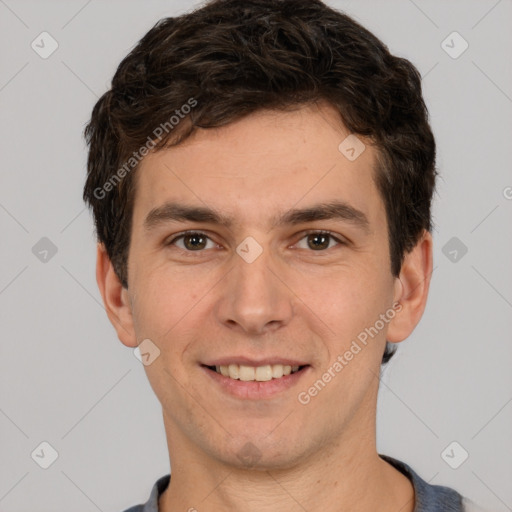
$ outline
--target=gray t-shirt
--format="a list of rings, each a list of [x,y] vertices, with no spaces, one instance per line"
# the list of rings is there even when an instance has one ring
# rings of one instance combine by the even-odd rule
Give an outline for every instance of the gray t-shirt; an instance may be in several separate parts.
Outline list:
[[[453,489],[448,487],[437,485],[431,485],[424,480],[406,464],[389,456],[379,454],[380,457],[392,465],[410,479],[414,488],[416,500],[415,505],[414,512],[485,512],[485,511]],[[169,485],[170,479],[170,473],[158,479],[154,485],[148,500],[145,504],[137,505],[126,510],[123,512],[158,512],[158,501],[159,497]]]

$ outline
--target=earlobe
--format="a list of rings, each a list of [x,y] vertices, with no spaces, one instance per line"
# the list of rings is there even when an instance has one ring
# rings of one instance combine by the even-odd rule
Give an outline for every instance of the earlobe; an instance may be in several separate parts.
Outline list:
[[[108,318],[114,327],[121,342],[125,345],[131,347],[136,347],[137,344],[133,321],[132,310],[127,291],[122,285],[116,273],[104,246],[102,243],[97,243],[97,252],[96,279],[100,291]]]
[[[410,335],[422,317],[427,301],[433,263],[432,246],[432,236],[426,229],[413,249],[405,255],[400,274],[395,281],[395,302],[399,302],[401,307],[389,325],[386,337],[387,341],[395,343],[403,341]]]

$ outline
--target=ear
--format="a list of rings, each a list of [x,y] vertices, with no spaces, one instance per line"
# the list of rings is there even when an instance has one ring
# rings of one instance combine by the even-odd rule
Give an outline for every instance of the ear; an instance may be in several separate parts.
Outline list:
[[[386,340],[393,343],[401,342],[409,336],[421,319],[426,305],[432,271],[433,259],[432,250],[433,244],[431,234],[425,230],[414,248],[405,255],[399,276],[395,281],[395,303],[400,302],[401,308],[396,308],[397,313],[389,324],[387,333]]]
[[[96,278],[99,289],[102,296],[106,312],[110,321],[116,330],[119,340],[125,345],[129,347],[136,347],[137,345],[132,313],[132,306],[128,292],[122,285],[116,273],[104,246],[102,243],[97,243],[97,252]]]

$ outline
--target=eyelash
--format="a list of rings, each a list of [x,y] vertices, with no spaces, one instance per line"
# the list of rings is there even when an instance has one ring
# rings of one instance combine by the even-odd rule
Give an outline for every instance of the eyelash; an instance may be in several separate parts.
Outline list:
[[[323,230],[310,230],[305,232],[303,236],[298,240],[300,241],[308,236],[313,234],[320,235],[326,235],[339,244],[337,245],[347,245],[347,243],[333,234],[334,233],[329,231]],[[175,245],[176,241],[183,238],[188,235],[200,235],[206,237],[208,240],[213,241],[206,233],[199,231],[185,231],[175,236],[171,239],[164,243],[165,246],[170,246]],[[178,248],[181,250],[188,253],[192,254],[196,252],[199,253],[203,252],[207,249],[203,249],[195,251],[184,249]],[[317,252],[319,253],[326,252],[330,249],[324,249],[316,251],[312,250],[309,252]]]

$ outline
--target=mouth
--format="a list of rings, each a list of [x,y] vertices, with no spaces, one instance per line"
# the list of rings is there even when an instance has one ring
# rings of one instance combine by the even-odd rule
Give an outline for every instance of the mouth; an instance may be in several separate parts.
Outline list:
[[[293,387],[299,386],[299,384],[313,368],[309,365],[267,364],[255,366],[231,363],[219,365],[201,365],[207,377],[209,377],[214,389],[237,399],[250,400],[270,400],[282,396]]]
[[[257,366],[252,366],[232,363],[227,365],[201,365],[209,370],[230,379],[248,382],[254,381],[257,382],[265,382],[282,379],[282,378],[302,371],[310,365],[300,365],[272,364]]]
[[[277,356],[269,356],[265,358],[253,359],[240,355],[219,358],[215,360],[201,361],[200,366],[211,384],[213,393],[220,391],[223,395],[245,400],[270,400],[288,396],[288,392],[293,388],[305,384],[301,384],[313,370],[312,366],[300,360]]]

